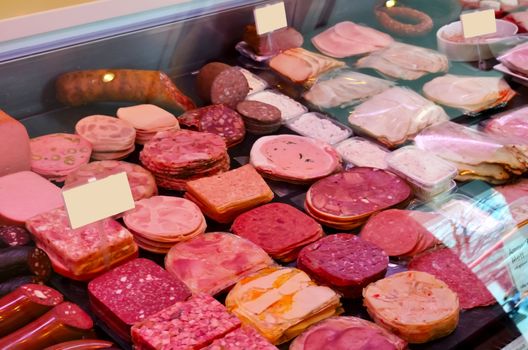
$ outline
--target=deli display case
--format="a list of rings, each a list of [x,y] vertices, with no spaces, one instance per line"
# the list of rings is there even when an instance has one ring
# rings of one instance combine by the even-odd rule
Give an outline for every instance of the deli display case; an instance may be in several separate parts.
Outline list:
[[[17,24],[39,23],[74,16],[61,24],[52,22],[47,31],[30,28],[5,34],[0,47],[0,310],[0,349],[424,349],[523,349],[528,347],[528,39],[528,4],[522,1],[416,0],[360,1],[333,0],[161,1],[102,14],[114,2],[100,0],[23,18]],[[81,213],[106,204],[85,189],[125,173],[126,193],[116,191],[115,197],[127,197],[133,207],[76,225],[67,193],[82,192]],[[480,15],[475,28],[467,18]],[[75,18],[85,11],[89,16],[76,22]]]

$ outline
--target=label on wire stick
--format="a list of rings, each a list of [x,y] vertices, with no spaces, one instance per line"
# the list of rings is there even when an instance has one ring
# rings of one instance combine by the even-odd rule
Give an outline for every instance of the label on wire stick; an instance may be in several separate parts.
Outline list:
[[[471,38],[495,33],[497,32],[495,14],[494,10],[490,9],[490,10],[479,11],[463,14],[460,17],[462,25],[464,38]]]
[[[255,8],[253,12],[254,12],[254,16],[257,33],[258,35],[262,35],[282,28],[287,27],[287,21],[285,7],[284,2],[280,2],[273,4]]]
[[[71,227],[75,229],[100,220],[113,216],[134,208],[135,206],[132,194],[126,173],[125,171],[99,180],[93,181],[77,187],[66,190],[62,192]]]

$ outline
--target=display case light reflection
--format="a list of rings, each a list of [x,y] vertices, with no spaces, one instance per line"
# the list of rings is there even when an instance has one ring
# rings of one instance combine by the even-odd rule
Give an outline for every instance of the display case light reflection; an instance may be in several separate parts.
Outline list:
[[[396,0],[388,0],[385,2],[385,6],[388,8],[391,8],[395,6],[397,2]]]
[[[115,77],[115,74],[110,72],[109,73],[105,73],[102,78],[103,82],[105,82],[105,83],[113,81]]]

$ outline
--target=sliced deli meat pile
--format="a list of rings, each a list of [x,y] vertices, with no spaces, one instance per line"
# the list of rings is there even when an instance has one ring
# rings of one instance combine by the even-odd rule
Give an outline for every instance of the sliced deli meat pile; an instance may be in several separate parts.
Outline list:
[[[487,121],[484,128],[484,132],[502,138],[513,138],[517,139],[525,145],[528,145],[528,107],[524,107],[516,110],[506,112],[493,117]]]
[[[172,246],[165,259],[165,268],[174,276],[184,281],[194,294],[202,293],[212,295],[225,291],[246,276],[263,269],[274,264],[273,260],[260,247],[245,239],[229,233],[211,232]]]
[[[341,293],[344,297],[351,298],[361,297],[362,289],[372,282],[384,277],[388,267],[389,259],[386,253],[375,245],[352,234],[341,233],[327,236],[303,248],[300,252],[297,261],[297,267],[306,272],[319,283],[326,285]]]
[[[281,203],[269,203],[246,212],[237,217],[233,223],[231,229],[234,233],[251,241],[264,249],[269,255],[275,259],[283,261],[290,261],[295,260],[300,249],[305,245],[320,239],[324,233],[322,227],[313,219],[299,210],[289,205]]]
[[[437,213],[395,209],[387,209],[371,216],[362,229],[360,235],[362,239],[372,243],[379,247],[390,256],[397,257],[412,257],[432,248],[441,243],[428,229],[428,227],[436,226],[436,222],[444,222],[442,217]]]
[[[437,103],[454,108],[457,108],[469,113],[477,113],[489,109],[503,105],[513,98],[516,94],[502,77],[479,77],[448,74],[427,82],[423,87],[424,95],[429,99]]]
[[[333,26],[312,38],[312,42],[317,49],[325,55],[337,58],[341,58],[368,53],[379,50],[388,46],[395,41],[389,35],[371,28],[354,23],[350,21],[344,21]]]
[[[225,105],[212,105],[192,110],[187,112],[178,117],[180,126],[196,131],[207,132],[221,136],[226,143],[227,147],[231,147],[239,143],[244,139],[245,133],[244,121],[239,113]]]
[[[92,146],[89,142],[77,135],[62,133],[55,133],[34,138],[30,140],[31,159],[31,170],[36,173],[52,181],[63,181],[68,174],[74,171],[84,164],[88,163],[92,152]]]
[[[92,115],[82,119],[76,124],[75,129],[76,133],[92,144],[92,153],[91,158],[98,160],[117,160],[125,158],[134,151],[135,147],[136,132],[133,126],[127,122],[113,117],[102,115]]]
[[[411,260],[408,267],[411,270],[426,272],[445,282],[458,296],[461,309],[468,309],[495,304],[496,300],[483,283],[471,270],[468,266],[461,261],[450,249],[444,248],[419,255]]]
[[[128,229],[131,231],[138,246],[146,250],[156,253],[167,253],[172,246],[176,243],[190,239],[205,232],[206,226],[205,218],[196,204],[186,199],[177,197],[167,196],[156,196],[145,199],[136,202],[135,208],[125,213],[123,220]]]
[[[316,285],[307,274],[300,270],[294,268],[278,267],[270,267],[243,279],[230,291],[226,299],[226,306],[228,310],[236,315],[246,324],[254,328],[273,344],[280,344],[288,341],[319,320],[333,316],[342,312],[339,295],[330,288]]]
[[[154,174],[158,186],[169,189],[178,190],[185,190],[185,184],[191,180],[220,173],[228,170],[230,161],[226,145],[222,138],[214,134],[185,130],[161,131],[147,143],[140,154],[140,160],[143,165]]]
[[[33,235],[38,247],[45,251],[50,258],[55,272],[76,280],[88,280],[137,255],[137,247],[130,232],[113,219],[109,218],[73,230],[70,226],[68,215],[64,208],[58,208],[34,217],[26,222],[26,227]]]
[[[405,205],[412,197],[412,190],[405,181],[393,173],[379,169],[356,167],[344,172],[332,175],[320,180],[311,186],[306,194],[305,205],[306,211],[319,222],[325,225],[339,229],[348,230],[361,225],[367,220],[369,216],[379,211],[400,205]]]
[[[282,113],[280,109],[273,105],[258,101],[246,100],[241,102],[237,106],[237,111],[239,112],[243,119],[245,127],[248,133],[259,135],[271,134],[279,129],[282,124]]]
[[[233,221],[239,214],[262,204],[270,202],[273,198],[274,194],[264,180],[252,166],[248,164],[239,168],[220,174],[188,182],[186,187],[187,191],[184,197],[191,200],[197,204],[205,215],[218,222],[223,223],[228,223]]]
[[[117,113],[117,117],[133,126],[136,130],[136,138],[135,142],[138,144],[144,144],[152,138],[154,137],[157,132],[171,130],[178,130],[179,126],[178,121],[173,114],[155,105],[149,104],[143,104],[134,106],[118,108]]]
[[[385,49],[374,52],[369,55],[358,60],[357,67],[362,68],[372,68],[389,77],[397,79],[408,80],[416,80],[428,74],[434,73],[447,72],[448,68],[448,60],[446,56],[436,51],[429,49],[417,46],[396,42]]]
[[[133,260],[110,271],[92,280],[88,285],[88,292],[91,310],[109,327],[120,336],[125,339],[130,340],[130,328],[135,323],[141,321],[175,303],[183,301],[190,297],[191,293],[184,283],[171,275],[158,265],[150,260],[141,258]]]
[[[312,85],[312,80],[327,72],[337,68],[344,67],[345,63],[341,61],[300,48],[294,48],[285,51],[272,58],[269,62],[270,67],[276,72],[282,76],[286,77],[294,83]]]
[[[253,145],[250,154],[250,163],[264,176],[273,180],[304,184],[305,183],[311,183],[319,179],[341,170],[341,159],[335,150],[328,144],[324,142],[306,137],[294,135],[278,135],[276,136],[267,136],[259,138]]]
[[[369,314],[377,324],[410,343],[425,343],[448,335],[454,331],[458,324],[460,311],[458,297],[456,293],[449,288],[447,284],[428,273],[417,271],[406,271],[385,278],[371,284],[363,290],[364,304]]]
[[[185,301],[180,301],[133,325],[131,332],[132,340],[135,347],[139,349],[200,349],[240,327],[240,320],[229,313],[223,305],[210,296],[206,295],[196,295]]]
[[[409,89],[400,87],[394,87],[372,97],[355,108],[351,113],[348,118],[350,124],[355,131],[361,134],[365,134],[377,140],[388,147],[392,148],[402,144],[413,137],[426,127],[449,120],[449,117],[441,107],[426,99],[417,93]]]
[[[63,189],[68,189],[88,183],[88,180],[92,178],[101,179],[123,172],[126,172],[127,177],[134,201],[136,201],[156,195],[158,191],[154,177],[151,173],[139,165],[122,161],[107,160],[109,161],[96,161],[83,165],[66,177],[64,184]]]
[[[373,323],[357,317],[347,316],[338,316],[321,321],[304,332],[291,343],[289,350],[325,350],[329,349],[338,350],[365,350],[369,349],[382,350],[402,350],[407,349],[407,343],[398,337]]]

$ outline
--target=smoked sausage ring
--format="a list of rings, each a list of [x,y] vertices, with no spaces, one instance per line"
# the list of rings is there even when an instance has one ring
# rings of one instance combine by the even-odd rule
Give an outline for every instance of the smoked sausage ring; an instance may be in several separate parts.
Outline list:
[[[433,26],[433,19],[425,13],[418,10],[407,7],[390,7],[379,6],[375,10],[376,17],[380,24],[386,29],[398,35],[405,36],[413,36],[413,37],[425,35],[431,31]],[[415,24],[409,24],[398,21],[395,17],[405,18],[418,23]]]

